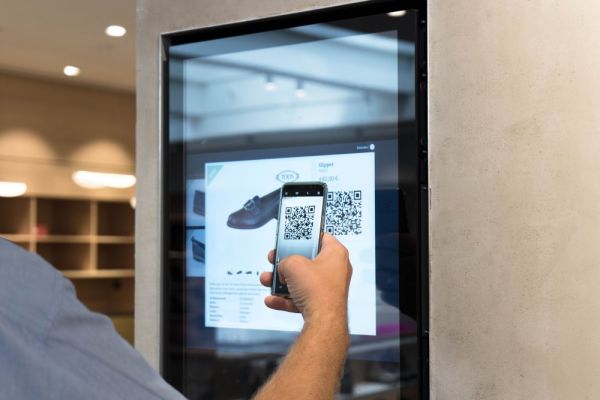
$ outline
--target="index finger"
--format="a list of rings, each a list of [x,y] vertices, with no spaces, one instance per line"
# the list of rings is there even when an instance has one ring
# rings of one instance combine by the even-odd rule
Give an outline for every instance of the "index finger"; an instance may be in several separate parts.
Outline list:
[[[275,256],[275,252],[273,248],[272,250],[270,250],[267,257],[270,263],[273,264],[274,264]]]
[[[262,272],[259,277],[260,283],[264,286],[269,287],[271,286],[272,278],[272,272],[264,271],[266,272]]]

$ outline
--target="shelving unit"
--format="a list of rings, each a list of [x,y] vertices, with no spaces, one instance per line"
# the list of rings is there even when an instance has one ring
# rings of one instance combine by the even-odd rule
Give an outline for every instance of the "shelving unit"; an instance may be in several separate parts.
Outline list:
[[[132,278],[134,267],[134,211],[127,201],[109,200],[96,200],[31,197],[0,198],[0,236],[5,238],[37,253],[53,265],[71,279],[87,279]]]
[[[134,245],[134,211],[126,200],[108,200],[34,197],[0,198],[0,236],[38,254],[59,270],[74,283],[79,299],[91,310],[109,315],[122,335],[131,342],[133,335]]]
[[[30,200],[23,198],[2,198],[0,201],[0,208],[2,215],[0,219],[0,232],[4,232],[1,236],[29,250],[31,238],[30,233],[31,220],[30,213]]]

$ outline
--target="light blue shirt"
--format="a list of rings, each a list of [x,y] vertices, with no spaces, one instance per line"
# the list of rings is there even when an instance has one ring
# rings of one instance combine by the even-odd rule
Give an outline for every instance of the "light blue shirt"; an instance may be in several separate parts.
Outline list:
[[[184,399],[181,395],[166,383],[125,340],[120,337],[107,317],[90,311],[78,301],[72,284],[43,259],[1,238],[0,241],[0,399]]]

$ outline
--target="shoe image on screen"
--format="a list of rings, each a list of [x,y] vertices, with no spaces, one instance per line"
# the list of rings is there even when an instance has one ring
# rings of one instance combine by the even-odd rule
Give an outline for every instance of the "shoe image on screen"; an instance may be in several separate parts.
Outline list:
[[[242,208],[230,214],[227,220],[227,225],[232,228],[241,229],[254,229],[262,226],[272,219],[277,218],[277,213],[280,195],[280,190],[279,188],[261,197],[256,195],[243,204]]]
[[[206,260],[205,256],[206,252],[205,239],[205,230],[196,228],[194,229],[189,229],[186,233],[186,259],[187,257],[186,269],[187,275],[193,277],[205,277],[205,264]]]
[[[186,183],[186,225],[188,228],[204,228],[205,222],[205,179],[188,179]]]

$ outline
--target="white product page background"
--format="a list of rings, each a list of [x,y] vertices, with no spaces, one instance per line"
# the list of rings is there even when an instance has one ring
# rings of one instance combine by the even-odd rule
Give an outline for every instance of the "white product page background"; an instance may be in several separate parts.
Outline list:
[[[206,207],[205,225],[206,258],[205,267],[206,280],[205,303],[206,327],[257,329],[285,331],[299,331],[302,327],[302,316],[268,309],[264,304],[264,297],[270,293],[270,289],[262,286],[258,280],[260,272],[273,270],[266,257],[275,244],[277,220],[272,218],[262,225],[253,229],[236,229],[227,225],[229,215],[241,209],[247,201],[256,196],[261,198],[282,186],[282,177],[293,177],[293,181],[322,181],[328,184],[329,197],[325,230],[330,231],[349,249],[353,272],[349,297],[349,326],[352,334],[376,335],[375,242],[375,215],[374,152],[227,162],[206,164],[205,175]]]

